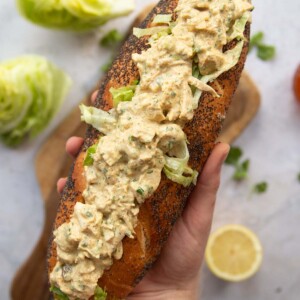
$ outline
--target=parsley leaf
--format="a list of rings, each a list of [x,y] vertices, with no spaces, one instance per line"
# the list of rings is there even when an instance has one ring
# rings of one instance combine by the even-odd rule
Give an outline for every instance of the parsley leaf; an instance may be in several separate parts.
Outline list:
[[[262,41],[264,37],[264,33],[263,32],[259,32],[255,34],[251,37],[249,47],[249,51],[250,51],[255,47],[261,44]]]
[[[243,153],[241,149],[238,147],[231,147],[231,148],[226,160],[225,161],[226,164],[236,166],[239,160]]]
[[[254,187],[253,189],[255,193],[260,194],[266,192],[268,188],[268,183],[266,182],[259,182],[261,183],[257,183]]]
[[[257,49],[257,56],[261,59],[265,61],[271,60],[275,57],[276,53],[276,50],[274,46],[264,44],[263,40],[264,38],[264,34],[263,32],[259,32],[252,36],[252,37],[250,40],[249,51],[251,51],[255,46]]]
[[[111,47],[115,45],[117,43],[123,40],[123,35],[119,33],[116,29],[114,29],[110,31],[100,40],[100,45],[104,47]]]
[[[249,158],[247,161],[246,159],[243,163],[239,164],[236,165],[236,169],[234,175],[233,174],[233,179],[239,181],[247,178],[248,174],[248,173],[250,162]]]
[[[143,196],[144,195],[144,191],[141,187],[137,189],[136,192],[141,195]]]
[[[266,45],[258,45],[257,47],[258,51],[257,52],[257,56],[261,59],[265,61],[271,60],[275,57],[276,51],[274,46]]]

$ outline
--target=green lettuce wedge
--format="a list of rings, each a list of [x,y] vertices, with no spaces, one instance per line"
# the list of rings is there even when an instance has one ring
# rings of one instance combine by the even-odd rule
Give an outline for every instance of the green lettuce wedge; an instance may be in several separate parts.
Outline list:
[[[134,8],[134,0],[54,0],[17,0],[17,4],[20,12],[27,19],[34,23],[45,27],[58,29],[80,31],[93,29],[104,24],[110,19],[129,14]]]
[[[59,108],[71,84],[71,80],[66,74],[44,58],[39,56],[25,56],[0,63],[0,137],[5,144],[12,147],[18,145],[28,136],[32,138],[38,135],[49,123]]]

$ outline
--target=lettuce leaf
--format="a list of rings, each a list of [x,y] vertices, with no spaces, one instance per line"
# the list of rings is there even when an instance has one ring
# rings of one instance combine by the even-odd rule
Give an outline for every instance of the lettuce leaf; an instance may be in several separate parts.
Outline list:
[[[144,28],[146,29],[140,28],[134,28],[133,31],[133,35],[134,35],[138,38],[149,35],[151,36],[155,34],[159,34],[163,33],[170,34],[171,32],[171,31],[170,27],[164,26],[155,26],[157,27]]]
[[[44,58],[39,56],[24,56],[4,62],[0,64],[0,138],[9,146],[18,146],[28,135],[32,138],[38,135],[49,123],[59,108],[71,84],[71,80],[66,74]]]
[[[129,14],[134,8],[134,0],[54,0],[17,0],[17,4],[20,12],[23,16],[32,22],[45,27],[78,31],[92,29],[104,24],[109,20],[113,18]]]
[[[127,101],[131,101],[134,95],[136,88],[138,84],[138,82],[136,79],[131,85],[119,88],[116,89],[111,87],[110,90],[109,90],[112,95],[113,99],[114,107],[118,107],[117,106],[120,102]]]
[[[93,165],[94,160],[93,155],[94,154],[96,153],[97,148],[98,144],[95,144],[93,145],[87,149],[86,154],[84,161],[84,166],[89,166]]]
[[[116,125],[116,120],[114,116],[110,113],[94,107],[89,106],[91,107],[86,106],[82,103],[79,107],[81,111],[81,120],[92,126],[99,131],[104,134],[106,134],[113,129]]]
[[[189,153],[186,141],[182,141],[177,147],[176,151],[173,150],[172,153],[175,157],[171,157],[165,154],[165,160],[166,162],[163,171],[168,178],[173,181],[186,187],[193,183],[195,186],[198,176],[198,172],[192,169],[188,165],[189,157]]]
[[[163,23],[167,24],[171,24],[170,23],[172,19],[172,14],[159,14],[155,16],[152,22],[154,24],[165,24]]]
[[[231,40],[237,39],[239,40],[244,39],[244,33],[245,27],[247,23],[251,17],[251,12],[247,11],[248,12],[245,12],[241,18],[236,20],[228,36],[228,42],[233,41]]]
[[[69,297],[63,293],[60,289],[54,286],[51,286],[50,288],[50,292],[52,292],[54,296],[55,299],[60,300],[69,300]]]
[[[95,290],[94,300],[106,300],[107,296],[107,293],[104,291],[106,290],[104,290],[97,285],[96,289]]]

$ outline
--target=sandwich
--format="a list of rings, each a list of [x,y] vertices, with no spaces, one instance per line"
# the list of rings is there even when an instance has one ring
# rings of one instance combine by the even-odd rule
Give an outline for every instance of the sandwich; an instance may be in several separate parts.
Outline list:
[[[84,143],[72,167],[62,195],[49,248],[48,263],[49,279],[54,295],[64,295],[68,299],[125,299],[156,260],[197,181],[199,175],[216,141],[232,97],[236,88],[247,56],[252,6],[249,0],[161,0],[138,28],[134,28],[132,35],[126,40],[100,88],[94,106],[80,106],[82,118],[88,125]]]

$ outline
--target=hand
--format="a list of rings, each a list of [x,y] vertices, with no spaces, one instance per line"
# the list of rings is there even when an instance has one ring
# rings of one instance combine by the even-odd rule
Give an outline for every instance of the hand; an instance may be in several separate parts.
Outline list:
[[[221,167],[229,151],[229,145],[222,143],[218,143],[214,148],[210,156],[207,161],[195,188],[191,196],[188,201],[182,216],[177,221],[169,237],[167,242],[160,255],[153,267],[136,287],[128,298],[134,300],[157,299],[170,299],[183,300],[197,299],[199,278],[199,274],[207,241],[210,231],[217,191],[219,187]],[[66,144],[66,150],[72,157],[76,156],[84,140],[78,137],[71,137]],[[60,179],[57,184],[58,191],[61,192],[66,182],[66,179]]]

